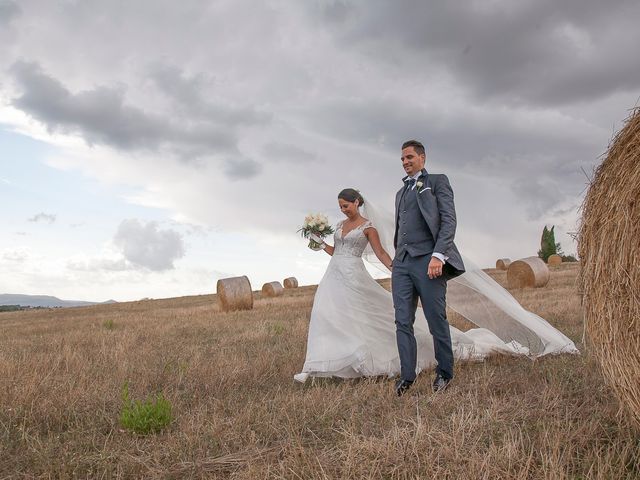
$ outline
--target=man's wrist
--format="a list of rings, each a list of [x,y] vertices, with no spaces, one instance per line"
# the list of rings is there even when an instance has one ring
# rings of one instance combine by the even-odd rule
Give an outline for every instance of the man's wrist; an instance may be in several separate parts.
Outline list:
[[[438,252],[433,252],[432,255],[432,257],[437,259],[441,261],[444,265],[446,262],[446,257],[442,254]]]

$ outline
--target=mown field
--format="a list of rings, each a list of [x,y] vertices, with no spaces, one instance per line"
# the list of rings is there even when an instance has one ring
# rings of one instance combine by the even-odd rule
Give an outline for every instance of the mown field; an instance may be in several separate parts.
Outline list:
[[[393,381],[385,378],[350,381],[324,380],[295,385],[291,377],[302,367],[310,311],[315,287],[300,287],[277,299],[257,299],[252,312],[220,313],[214,295],[155,300],[61,310],[10,312],[0,314],[0,478],[226,478],[249,479],[276,478],[307,479],[333,478],[546,479],[640,479],[640,443],[638,433],[633,431],[582,340],[583,328],[576,282],[577,265],[554,266],[548,287],[513,291],[514,296],[527,308],[544,317],[575,340],[583,355],[563,355],[537,360],[497,356],[480,363],[457,364],[455,384],[445,393],[430,393],[431,371],[421,375],[409,395],[399,399],[393,395]],[[173,422],[161,433],[138,436],[119,425],[123,386],[128,382],[131,397],[139,400],[162,392],[172,405]],[[504,286],[505,273],[489,271]]]

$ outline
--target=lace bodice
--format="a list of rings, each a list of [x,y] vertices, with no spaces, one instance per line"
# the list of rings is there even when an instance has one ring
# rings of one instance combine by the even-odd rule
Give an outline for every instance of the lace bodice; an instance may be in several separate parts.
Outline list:
[[[368,239],[364,233],[365,229],[372,226],[371,221],[366,221],[366,222],[347,233],[343,239],[342,234],[342,230],[343,222],[339,222],[336,230],[334,234],[334,247],[335,245],[334,255],[361,257],[368,243]]]

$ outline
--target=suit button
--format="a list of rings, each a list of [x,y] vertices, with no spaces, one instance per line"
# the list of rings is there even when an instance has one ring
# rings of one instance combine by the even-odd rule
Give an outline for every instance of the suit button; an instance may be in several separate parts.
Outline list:
[[[409,244],[405,243],[403,244],[406,246]]]
[[[401,213],[406,213],[406,210],[405,210]]]
[[[402,236],[406,236],[406,232],[402,234],[404,235]]]

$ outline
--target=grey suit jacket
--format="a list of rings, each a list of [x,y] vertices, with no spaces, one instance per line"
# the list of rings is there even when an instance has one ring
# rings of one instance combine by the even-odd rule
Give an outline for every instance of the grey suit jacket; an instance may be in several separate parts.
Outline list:
[[[428,174],[424,168],[418,181],[423,184],[420,188],[416,188],[407,193],[417,195],[418,204],[421,212],[435,240],[434,251],[449,257],[444,268],[444,274],[447,279],[453,278],[464,273],[465,269],[461,256],[454,242],[455,232],[457,226],[453,192],[446,174]],[[397,247],[397,241],[399,206],[402,193],[406,187],[403,186],[397,193],[395,204],[395,224],[394,247]]]

